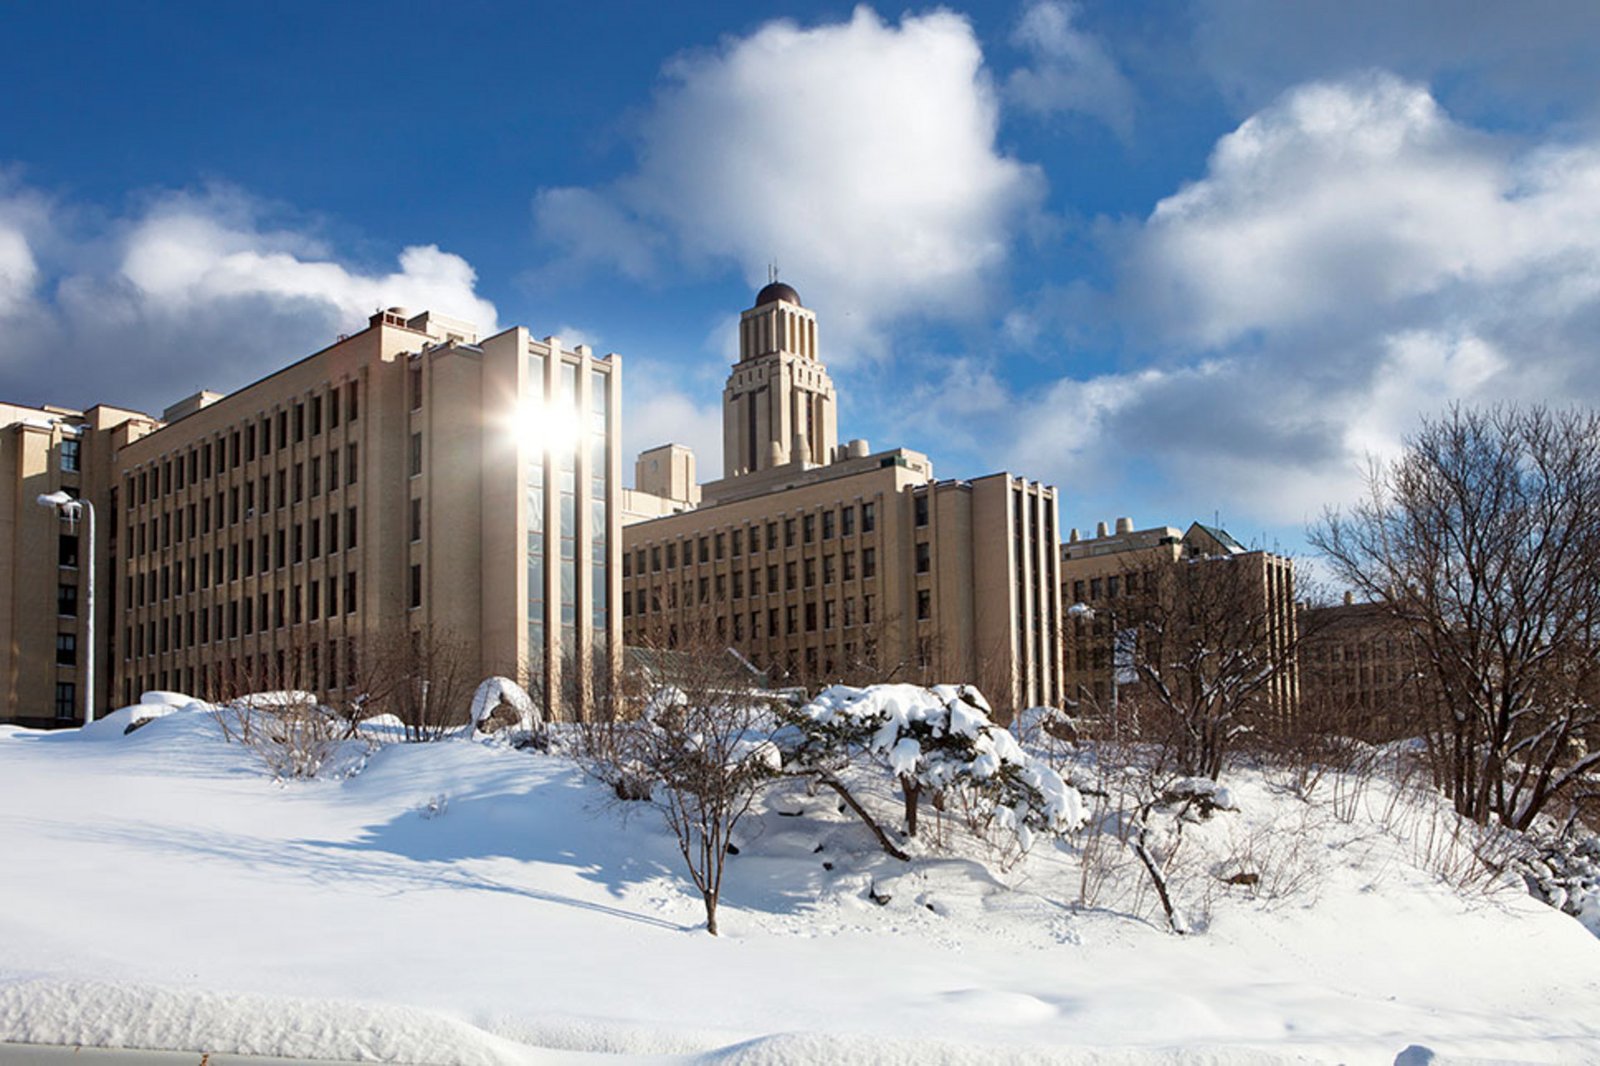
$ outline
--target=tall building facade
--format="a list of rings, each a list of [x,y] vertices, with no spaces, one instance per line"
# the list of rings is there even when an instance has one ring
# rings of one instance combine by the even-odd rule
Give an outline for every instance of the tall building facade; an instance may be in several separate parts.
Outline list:
[[[1210,632],[1190,634],[1197,639],[1234,641],[1236,651],[1271,666],[1270,677],[1261,694],[1272,715],[1292,715],[1298,702],[1297,617],[1292,560],[1274,553],[1247,549],[1223,529],[1194,522],[1186,531],[1168,525],[1135,530],[1131,519],[1118,518],[1112,530],[1101,522],[1093,537],[1082,538],[1074,528],[1060,548],[1061,593],[1069,615],[1064,644],[1065,680],[1070,700],[1089,709],[1110,707],[1120,687],[1140,684],[1134,664],[1140,654],[1141,630],[1160,625],[1176,640],[1188,617],[1196,628],[1210,624]],[[1185,602],[1185,595],[1215,601],[1204,604]]]
[[[641,454],[624,537],[622,606],[628,642],[669,647],[693,642],[732,646],[771,676],[812,687],[836,680],[972,681],[1003,711],[1062,699],[1056,489],[1002,472],[969,480],[936,481],[927,456],[902,448],[873,453],[864,441],[838,442],[836,392],[818,353],[816,318],[790,286],[775,282],[762,290],[740,319],[740,354],[723,393],[724,478],[696,487],[687,450],[673,444]]]
[[[226,397],[204,392],[173,406],[159,421],[132,415],[111,432],[95,466],[100,482],[82,489],[100,514],[102,624],[97,642],[104,707],[131,702],[148,689],[176,689],[202,695],[281,686],[349,694],[375,646],[409,641],[413,647],[443,639],[473,651],[467,670],[515,677],[543,696],[553,712],[578,714],[593,684],[621,667],[619,422],[621,361],[514,328],[480,340],[471,323],[392,309],[373,315],[367,328]],[[20,692],[7,703],[10,716],[38,704]]]
[[[0,403],[0,515],[0,707],[0,720],[38,727],[81,722],[87,695],[100,707],[111,689],[104,651],[98,654],[92,695],[87,692],[91,642],[104,643],[117,612],[117,603],[107,579],[112,563],[115,534],[110,522],[113,458],[119,448],[160,426],[158,421],[140,413],[101,405],[87,411]],[[87,511],[66,518],[58,508],[41,505],[38,498],[59,493],[95,507],[96,533],[91,539]],[[98,582],[91,602],[89,582],[91,551]]]

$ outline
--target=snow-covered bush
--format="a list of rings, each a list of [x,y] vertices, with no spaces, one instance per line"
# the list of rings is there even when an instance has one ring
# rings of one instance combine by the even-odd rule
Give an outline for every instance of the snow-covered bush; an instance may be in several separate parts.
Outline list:
[[[1540,827],[1526,834],[1527,852],[1516,860],[1516,865],[1531,893],[1551,906],[1576,918],[1596,936],[1600,936],[1600,836],[1576,823],[1557,833],[1552,827]]]
[[[1081,797],[1053,769],[1028,755],[1011,734],[990,720],[988,704],[976,689],[967,685],[923,687],[906,684],[885,684],[866,687],[832,686],[804,707],[786,715],[790,730],[783,738],[789,769],[832,775],[849,764],[864,762],[880,767],[894,777],[903,795],[906,835],[916,836],[919,808],[925,796],[941,811],[957,801],[974,829],[994,828],[1013,834],[1025,850],[1036,831],[1061,832],[1078,828],[1085,818]]]

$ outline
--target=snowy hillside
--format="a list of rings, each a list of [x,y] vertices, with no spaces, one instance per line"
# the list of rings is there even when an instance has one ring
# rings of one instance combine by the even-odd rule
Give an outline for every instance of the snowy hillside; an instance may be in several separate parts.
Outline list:
[[[1412,1044],[1451,1060],[1600,1061],[1600,942],[1574,920],[1488,878],[1466,892],[1439,879],[1446,859],[1421,814],[1402,818],[1384,786],[1339,795],[1330,783],[1307,804],[1258,772],[1233,774],[1227,807],[1184,829],[1190,862],[1172,886],[1197,933],[1173,936],[1132,860],[1041,839],[1026,858],[961,844],[952,825],[934,824],[954,853],[893,860],[831,794],[783,782],[739,828],[725,883],[721,937],[706,935],[700,900],[683,876],[675,842],[649,806],[620,802],[566,759],[473,740],[344,748],[316,780],[279,782],[207,713],[176,711],[126,735],[127,710],[79,732],[0,731],[0,1040],[441,1063],[537,1063],[593,1052],[654,1061],[1151,1062],[1391,1061]]]

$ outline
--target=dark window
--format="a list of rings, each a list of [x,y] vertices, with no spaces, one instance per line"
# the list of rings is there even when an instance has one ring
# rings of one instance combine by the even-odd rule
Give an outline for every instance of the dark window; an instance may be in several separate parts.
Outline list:
[[[357,445],[353,443],[346,446],[346,465],[345,484],[354,485],[358,479],[359,470]]]
[[[314,436],[321,433],[322,425],[322,400],[319,395],[310,399],[310,433]]]
[[[76,635],[71,633],[57,633],[56,640],[55,661],[58,665],[75,666],[77,662],[77,648]]]
[[[931,594],[929,590],[923,589],[917,591],[916,608],[916,616],[918,620],[927,620],[931,615]]]
[[[58,539],[58,560],[61,567],[76,568],[79,564],[79,538],[73,534],[61,534]]]
[[[76,439],[64,438],[60,445],[60,469],[65,472],[76,472],[80,470],[80,441]]]
[[[835,512],[830,509],[822,513],[822,539],[826,540],[831,539],[835,536]]]
[[[875,556],[875,548],[863,548],[861,554],[861,569],[863,578],[874,578],[876,573]]]
[[[875,531],[875,504],[871,502],[866,502],[861,505],[861,516],[862,520],[861,525],[863,533],[869,533]]]
[[[914,524],[919,527],[927,525],[929,520],[929,510],[928,497],[925,493],[914,496]]]
[[[421,606],[422,598],[422,568],[420,564],[412,564],[410,571],[410,607],[416,608]]]
[[[928,573],[931,567],[931,550],[928,542],[920,542],[915,545],[915,569],[917,573]]]
[[[357,511],[356,507],[349,507],[346,513],[346,549],[354,549],[357,545]]]
[[[58,588],[58,615],[72,617],[77,615],[78,598],[76,585],[60,584]]]
[[[423,390],[423,376],[421,364],[415,364],[410,368],[409,377],[410,410],[415,411],[420,410],[422,406]]]
[[[416,476],[421,474],[423,461],[422,436],[420,432],[411,434],[410,447],[410,476]]]
[[[422,540],[422,501],[418,498],[412,498],[410,502],[410,538],[413,542]]]
[[[359,382],[352,381],[347,384],[347,418],[353,421],[359,417]]]
[[[72,719],[75,715],[76,695],[74,682],[56,682],[55,687],[55,715],[57,719]]]
[[[344,590],[344,608],[346,614],[355,612],[357,605],[357,580],[355,571],[349,571],[346,576]]]
[[[809,544],[814,540],[815,534],[815,515],[807,514],[802,517],[802,538],[803,542]]]

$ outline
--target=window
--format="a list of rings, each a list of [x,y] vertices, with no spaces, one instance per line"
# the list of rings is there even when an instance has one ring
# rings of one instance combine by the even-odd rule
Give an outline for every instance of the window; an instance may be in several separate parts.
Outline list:
[[[352,506],[346,511],[346,540],[345,545],[346,549],[354,549],[357,545],[357,508]]]
[[[931,594],[929,590],[923,589],[917,591],[916,606],[916,616],[918,620],[928,620],[931,616]]]
[[[875,503],[870,502],[866,502],[861,505],[861,527],[863,533],[869,533],[875,531]]]
[[[58,584],[58,615],[74,618],[77,614],[77,586],[68,584]]]
[[[841,534],[848,537],[854,533],[855,519],[855,507],[851,505],[846,505],[841,512]]]
[[[419,431],[411,435],[410,446],[410,475],[414,477],[422,473],[423,454],[422,443],[422,435]]]
[[[802,538],[803,542],[809,544],[814,540],[815,532],[815,515],[807,514],[802,517]]]
[[[60,444],[60,469],[64,472],[76,472],[80,470],[80,450],[81,444],[79,440],[70,438],[63,438]]]
[[[412,498],[410,502],[410,541],[415,542],[422,540],[422,501],[418,498]]]
[[[927,525],[929,520],[929,511],[928,496],[924,493],[914,497],[914,524],[919,527]]]
[[[856,556],[854,552],[845,552],[842,556],[843,571],[842,576],[845,581],[854,580],[856,575]]]
[[[823,557],[823,584],[832,584],[835,580],[835,556],[830,554]]]
[[[421,607],[422,597],[422,568],[420,564],[413,564],[410,569],[410,594],[409,607],[416,608]]]
[[[784,520],[784,545],[786,548],[793,547],[795,543],[796,524],[794,518],[788,518]]]
[[[346,386],[347,400],[347,419],[353,421],[359,417],[359,382],[352,381]]]
[[[421,365],[418,363],[411,366],[409,370],[409,386],[410,410],[418,411],[422,408],[423,388],[423,374]]]
[[[309,462],[309,495],[314,498],[320,495],[322,490],[321,461],[321,457],[312,457]]]
[[[76,568],[79,564],[79,538],[73,534],[61,534],[58,539],[58,558],[59,566],[69,568]]]
[[[77,652],[76,635],[72,633],[57,633],[56,640],[55,662],[59,665],[72,666],[77,665]]]
[[[310,401],[310,431],[313,436],[320,434],[322,429],[322,400],[320,396],[315,396]]]
[[[835,535],[835,526],[836,524],[835,513],[831,509],[822,513],[822,539],[825,540],[833,539]]]
[[[929,572],[931,568],[931,551],[929,543],[924,541],[915,544],[915,571],[920,574]]]
[[[815,583],[816,571],[814,558],[808,558],[803,561],[804,575],[804,583],[807,588],[812,587]]]
[[[347,614],[355,612],[357,604],[357,577],[355,571],[349,571],[346,576],[344,588],[344,609]]]
[[[75,715],[76,695],[74,682],[56,682],[55,687],[55,715],[57,719],[72,719]]]
[[[295,443],[301,443],[305,438],[305,405],[297,402],[294,406],[294,437]]]
[[[345,483],[352,486],[357,482],[359,470],[357,446],[354,442],[346,446],[346,466]]]
[[[861,570],[863,578],[874,578],[876,573],[875,554],[875,548],[862,548],[861,557]]]

